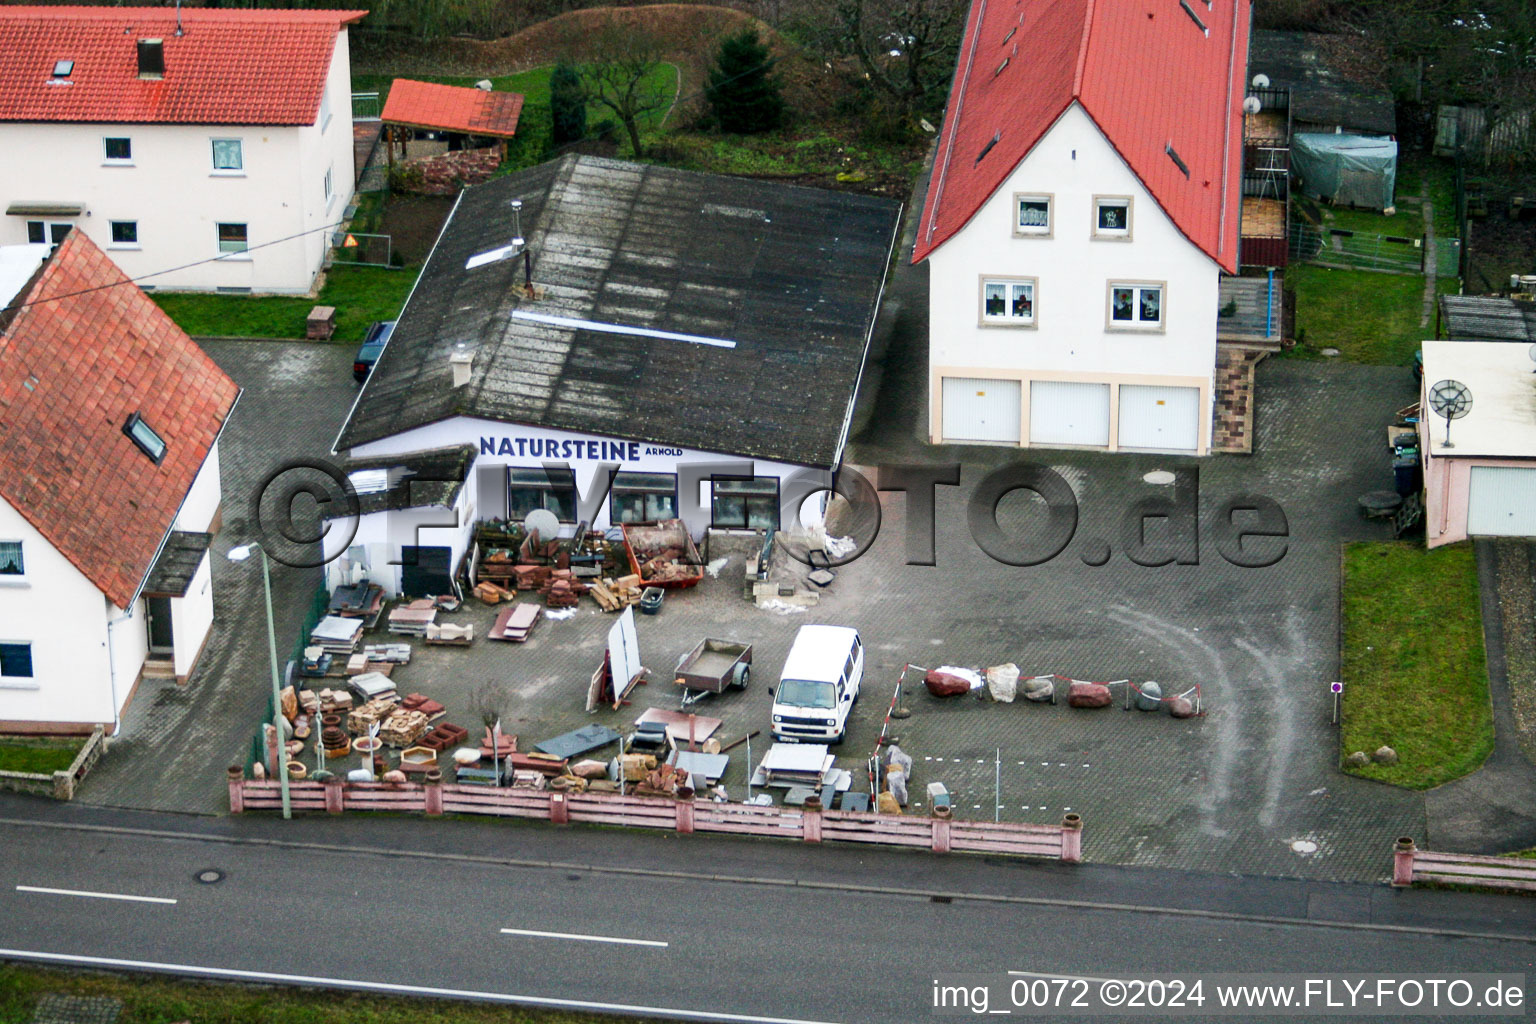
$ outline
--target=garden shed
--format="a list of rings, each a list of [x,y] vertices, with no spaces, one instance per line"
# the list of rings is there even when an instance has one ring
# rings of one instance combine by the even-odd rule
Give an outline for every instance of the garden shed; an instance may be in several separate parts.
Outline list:
[[[1387,137],[1339,134],[1302,133],[1293,137],[1291,154],[1292,170],[1304,194],[1339,205],[1382,211],[1393,206],[1398,147],[1394,139]]]

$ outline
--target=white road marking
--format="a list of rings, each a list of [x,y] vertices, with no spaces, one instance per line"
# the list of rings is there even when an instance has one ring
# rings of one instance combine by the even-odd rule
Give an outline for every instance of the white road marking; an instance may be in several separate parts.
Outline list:
[[[223,968],[0,948],[0,958],[40,962],[59,962],[83,965],[243,980],[476,1000],[510,1004],[550,1006],[609,1013],[641,1013],[658,1016],[713,1021],[742,1022],[746,1024],[838,1024],[826,1021],[680,1009],[675,1008],[521,995],[473,990],[451,989],[390,983]]]
[[[508,928],[499,929],[502,934],[581,941],[597,942],[667,948],[670,943],[663,941],[638,939],[531,930]]]
[[[172,898],[150,897],[99,892],[17,885],[15,889],[20,892],[97,898],[113,900],[173,905],[177,904],[177,900]]]

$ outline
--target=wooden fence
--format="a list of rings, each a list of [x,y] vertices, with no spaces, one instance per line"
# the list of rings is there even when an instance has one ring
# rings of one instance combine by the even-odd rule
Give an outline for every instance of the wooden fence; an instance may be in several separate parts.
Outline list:
[[[50,774],[7,771],[0,771],[0,788],[37,795],[48,796],[61,800],[71,800],[79,784],[98,761],[107,744],[103,727],[97,726],[78,752],[68,769],[56,771]]]
[[[1408,886],[1418,882],[1464,885],[1536,893],[1536,860],[1506,857],[1436,852],[1418,849],[1411,838],[1398,839],[1394,852],[1393,886]]]
[[[979,822],[941,817],[924,817],[621,795],[486,787],[430,781],[426,783],[352,783],[335,779],[324,782],[290,782],[290,805],[295,810],[328,812],[377,811],[483,815],[546,820],[556,824],[581,823],[660,829],[681,833],[706,832],[761,836],[813,842],[832,841],[950,851],[1042,857],[1073,863],[1081,861],[1081,818],[1069,813],[1060,825]],[[229,799],[232,813],[281,807],[280,782],[249,780],[238,766],[229,769]]]

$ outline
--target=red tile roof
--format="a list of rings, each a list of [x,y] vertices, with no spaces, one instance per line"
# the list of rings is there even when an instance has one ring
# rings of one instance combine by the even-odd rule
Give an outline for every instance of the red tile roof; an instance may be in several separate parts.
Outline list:
[[[520,94],[399,79],[392,83],[382,115],[382,122],[486,136],[514,137],[524,99]]]
[[[1241,132],[1251,0],[973,0],[913,258],[919,262],[960,230],[1075,100],[1083,108],[1182,233],[1228,272],[1236,272],[1241,175]],[[1190,171],[1186,177],[1166,151],[1170,145]],[[996,138],[985,157],[977,156]]]
[[[82,231],[72,231],[60,245],[30,288],[13,300],[12,312],[0,313],[0,495],[118,607],[126,608],[151,568],[160,545],[236,400],[238,388]],[[158,467],[122,430],[135,411],[166,442],[166,452]]]
[[[0,6],[0,121],[262,125],[307,125],[315,122],[338,31],[366,15],[365,11],[321,10],[234,10],[189,7],[181,11],[183,35],[176,35],[176,12],[170,8]],[[164,75],[159,79],[139,79],[137,42],[141,39],[163,39]],[[53,78],[55,63],[64,60],[75,62],[68,77]]]

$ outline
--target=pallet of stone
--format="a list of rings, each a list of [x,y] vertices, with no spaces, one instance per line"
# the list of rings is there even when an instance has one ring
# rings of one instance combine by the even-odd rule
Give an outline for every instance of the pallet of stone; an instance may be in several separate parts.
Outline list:
[[[381,672],[366,672],[349,678],[348,683],[352,690],[368,702],[382,698],[395,699],[396,692],[393,682]]]
[[[351,710],[354,703],[353,694],[343,689],[334,690],[326,688],[319,691],[320,707],[321,713],[331,713]]]
[[[391,747],[402,748],[413,746],[426,731],[429,724],[427,715],[422,712],[398,708],[382,721],[379,736],[380,740]]]
[[[499,613],[494,625],[488,634],[489,639],[516,642],[523,642],[527,640],[534,626],[542,615],[542,608],[535,603],[525,602],[512,605]]]
[[[411,693],[402,699],[400,705],[404,710],[418,711],[426,715],[431,723],[444,716],[446,712],[444,705],[418,693]]]
[[[348,675],[357,675],[367,671],[369,667],[369,659],[367,654],[359,652],[352,655],[348,658],[346,666],[346,671]]]
[[[511,774],[511,788],[520,789],[542,790],[546,788],[549,776],[537,771],[530,771],[514,770]]]
[[[392,633],[416,636],[425,636],[429,626],[435,622],[437,611],[428,600],[426,609],[412,606],[397,607],[390,612],[388,620],[388,631]]]
[[[470,646],[473,641],[474,625],[469,623],[461,625],[431,623],[427,627],[423,641],[430,645],[455,646]]]
[[[343,661],[354,653],[361,636],[364,625],[359,619],[330,615],[320,620],[310,633],[310,645],[319,647],[325,652],[335,657],[339,656]]]
[[[540,772],[551,776],[565,773],[569,759],[534,753],[523,754],[514,752],[505,756],[504,762],[509,769]]]
[[[375,664],[386,662],[396,664],[408,664],[411,658],[411,646],[407,643],[399,642],[365,645],[363,651],[367,656],[370,662]]]
[[[517,590],[537,590],[546,584],[552,576],[554,571],[549,566],[533,565],[519,565],[514,568],[513,580]]]
[[[389,698],[382,698],[369,701],[363,705],[352,710],[348,716],[347,727],[354,734],[362,734],[367,732],[370,726],[383,720],[393,712],[396,706],[396,701]]]

